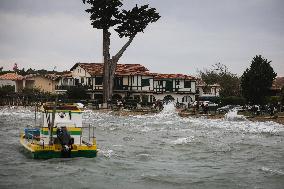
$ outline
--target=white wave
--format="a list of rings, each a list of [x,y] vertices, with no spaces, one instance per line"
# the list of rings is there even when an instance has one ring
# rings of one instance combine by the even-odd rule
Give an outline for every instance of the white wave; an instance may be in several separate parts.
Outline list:
[[[170,142],[173,144],[178,145],[187,144],[193,141],[194,140],[194,136],[190,136],[190,137],[179,138],[173,141]]]
[[[263,167],[259,170],[261,170],[265,172],[272,173],[270,174],[284,175],[284,172],[280,170],[272,169],[267,167]]]
[[[114,151],[110,149],[108,150],[103,150],[99,149],[98,152],[98,154],[102,154],[104,157],[109,158],[110,158],[114,155],[115,155]]]
[[[280,132],[284,132],[284,128],[283,125],[273,122],[254,122],[246,120],[247,121],[237,121],[239,122],[219,119],[216,120],[210,119],[190,118],[190,123],[192,123],[192,125],[204,127],[213,127],[223,129],[230,130],[234,132],[238,132],[259,133],[268,133],[275,134]]]
[[[25,117],[29,117],[34,116],[34,112],[33,107],[24,107],[18,106],[20,107],[14,106],[10,106],[12,107],[6,106],[0,108],[0,115],[7,116],[16,116],[21,118]]]

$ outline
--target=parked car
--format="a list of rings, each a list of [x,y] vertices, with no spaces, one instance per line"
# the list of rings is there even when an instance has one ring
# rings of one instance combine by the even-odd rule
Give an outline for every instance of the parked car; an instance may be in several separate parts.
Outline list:
[[[197,102],[199,102],[199,106],[201,106],[203,104],[204,105],[208,105],[210,107],[216,107],[219,105],[210,101],[195,101],[190,105],[192,106],[196,106],[197,104]]]
[[[221,107],[217,109],[217,112],[220,113],[225,113],[229,112],[229,111],[234,109],[235,108],[239,106],[233,105],[227,105],[222,107]]]
[[[205,105],[208,105],[210,107],[217,107],[219,105],[210,101],[203,101],[204,106]]]

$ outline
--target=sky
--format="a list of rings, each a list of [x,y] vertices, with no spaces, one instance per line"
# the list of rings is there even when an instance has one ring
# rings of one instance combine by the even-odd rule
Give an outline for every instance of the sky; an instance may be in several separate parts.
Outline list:
[[[220,63],[226,65],[231,72],[241,76],[245,69],[249,67],[253,58],[257,55],[261,55],[270,61],[275,72],[280,76],[284,76],[284,0],[168,0],[124,0],[123,8],[129,9],[136,5],[148,4],[157,9],[161,16],[158,22],[150,24],[143,33],[138,34],[119,62],[127,64],[142,64],[152,72],[159,73],[179,73],[193,75],[197,75],[198,70],[211,69],[213,64]],[[92,28],[88,13],[84,10],[88,7],[79,0],[0,0],[0,67],[3,66],[5,70],[11,70],[15,62],[19,68],[47,69],[60,71],[69,70],[76,62],[102,62],[102,31]],[[116,33],[112,30],[111,47],[112,56],[123,46],[127,39],[120,39]]]

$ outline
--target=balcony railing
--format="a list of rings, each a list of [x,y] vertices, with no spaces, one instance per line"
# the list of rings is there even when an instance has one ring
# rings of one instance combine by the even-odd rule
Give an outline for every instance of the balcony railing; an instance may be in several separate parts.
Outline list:
[[[55,88],[55,90],[67,90],[78,87],[78,86],[64,85],[56,85]],[[92,90],[93,88],[93,86],[89,85],[85,86],[83,86],[84,88],[88,90]]]

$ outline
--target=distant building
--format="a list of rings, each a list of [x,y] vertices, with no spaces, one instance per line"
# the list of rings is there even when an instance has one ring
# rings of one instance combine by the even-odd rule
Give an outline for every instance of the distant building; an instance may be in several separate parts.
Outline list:
[[[213,84],[209,85],[205,83],[205,82],[200,79],[197,80],[197,85],[196,85],[199,97],[202,98],[206,99],[206,98],[208,99],[218,97],[220,96],[220,92],[221,88],[219,84]]]
[[[17,81],[22,79],[24,77],[15,73],[7,73],[3,75],[0,75],[0,87],[5,86],[14,86],[15,88],[15,93],[16,91],[16,83]]]
[[[272,86],[270,90],[270,95],[275,96],[279,94],[280,94],[281,90],[284,86],[284,77],[278,77],[273,81]]]
[[[118,98],[129,97],[145,102],[153,102],[157,100],[165,100],[170,99],[176,102],[187,104],[195,100],[196,90],[196,79],[191,76],[180,74],[162,74],[152,73],[145,67],[139,64],[117,64],[114,81],[114,94],[113,98]],[[87,88],[92,99],[102,99],[103,85],[103,63],[77,63],[70,69],[71,73],[67,75],[63,75],[58,79],[58,84],[55,88],[58,93],[61,93],[67,90],[68,88],[80,85]]]
[[[40,74],[30,74],[32,75],[28,75],[21,78],[21,80],[17,80],[16,83],[16,92],[19,92],[25,88],[31,89],[34,88],[40,89],[41,91],[46,92],[55,93],[55,87],[58,83],[58,78],[60,77],[54,74],[38,75]]]

